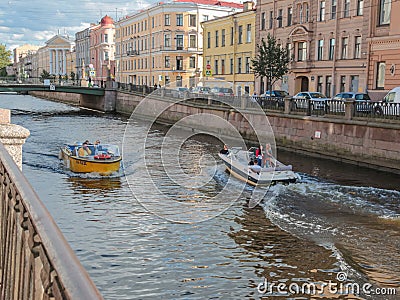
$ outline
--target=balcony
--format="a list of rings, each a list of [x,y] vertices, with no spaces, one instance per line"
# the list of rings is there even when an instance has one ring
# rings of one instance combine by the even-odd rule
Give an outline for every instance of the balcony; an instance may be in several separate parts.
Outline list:
[[[139,51],[137,50],[129,50],[126,52],[127,56],[135,56],[139,55]]]

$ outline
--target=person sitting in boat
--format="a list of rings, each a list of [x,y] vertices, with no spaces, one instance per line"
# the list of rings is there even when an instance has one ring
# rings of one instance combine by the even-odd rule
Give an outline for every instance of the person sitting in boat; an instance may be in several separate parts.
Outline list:
[[[78,155],[81,157],[83,157],[91,155],[92,152],[91,151],[89,148],[87,143],[85,141],[82,145],[82,146],[78,151]]]
[[[256,161],[259,166],[262,167],[263,159],[264,155],[263,151],[263,147],[261,144],[257,149],[255,154],[256,156],[257,161]]]
[[[249,169],[253,172],[259,174],[261,170],[261,166],[257,164],[252,160],[249,163]]]
[[[227,145],[225,144],[224,143],[224,148],[220,150],[221,155],[222,154],[226,154],[225,155],[229,154],[229,150]]]
[[[265,162],[264,164],[266,168],[273,167],[275,166],[275,160],[272,153],[271,144],[269,143],[266,144],[265,155]]]

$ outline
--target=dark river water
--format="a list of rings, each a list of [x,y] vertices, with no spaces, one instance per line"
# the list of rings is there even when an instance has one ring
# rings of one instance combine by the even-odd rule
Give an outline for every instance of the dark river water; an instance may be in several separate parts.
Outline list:
[[[67,105],[26,96],[0,94],[0,107],[12,109],[12,122],[30,130],[31,134],[23,147],[23,172],[50,212],[105,299],[282,299],[334,298],[351,299],[400,299],[400,176],[336,162],[313,158],[279,150],[278,154],[280,161],[292,164],[301,177],[300,183],[272,186],[258,207],[251,209],[246,205],[253,189],[246,186],[237,199],[221,192],[229,177],[216,156],[221,146],[217,139],[207,136],[195,136],[181,145],[187,165],[192,167],[197,180],[211,175],[211,180],[198,188],[194,183],[189,193],[180,191],[160,172],[157,161],[153,159],[152,184],[145,180],[144,170],[131,154],[124,161],[124,171],[106,178],[89,175],[78,176],[65,169],[58,159],[59,147],[66,143],[97,139],[122,146],[128,118],[121,116],[91,112]],[[194,198],[203,200],[205,213],[211,217],[199,222],[180,223],[174,222],[183,212],[178,204]],[[147,146],[150,152],[162,143],[167,127],[153,126],[147,136]],[[131,128],[129,137],[141,136],[145,122],[138,120]],[[177,200],[154,199],[153,184]],[[358,296],[343,288],[344,283],[351,283],[365,289]],[[160,204],[150,213],[143,202],[149,200]],[[322,290],[313,292],[301,290],[304,284],[311,284]],[[217,193],[224,202],[209,203]],[[216,167],[206,164],[210,160],[216,162]],[[210,158],[201,162],[192,157]],[[135,148],[135,143],[131,143],[129,149]],[[184,211],[186,218],[191,211]],[[377,295],[394,293],[398,295]]]

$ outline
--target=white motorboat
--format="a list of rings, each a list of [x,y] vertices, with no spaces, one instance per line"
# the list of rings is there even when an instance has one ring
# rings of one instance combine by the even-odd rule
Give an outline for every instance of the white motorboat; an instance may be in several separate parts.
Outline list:
[[[241,180],[246,182],[251,185],[255,186],[260,185],[267,185],[274,184],[278,182],[287,183],[293,183],[300,179],[300,176],[293,171],[291,165],[285,165],[274,158],[275,167],[262,168],[257,172],[249,165],[249,161],[255,157],[252,147],[248,150],[244,150],[234,147],[230,149],[228,154],[223,154],[219,153],[219,156],[225,164],[227,170],[234,176]]]

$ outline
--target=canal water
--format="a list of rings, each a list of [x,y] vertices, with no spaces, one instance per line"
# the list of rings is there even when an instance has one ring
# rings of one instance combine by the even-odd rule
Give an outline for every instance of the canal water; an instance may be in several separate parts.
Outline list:
[[[278,299],[336,298],[349,299],[399,299],[400,293],[400,176],[322,159],[312,158],[280,150],[279,159],[294,166],[301,176],[300,183],[272,186],[259,206],[250,210],[247,204],[253,189],[246,186],[238,200],[224,199],[230,204],[217,215],[202,222],[183,224],[166,220],[165,214],[173,218],[176,208],[173,203],[162,203],[162,215],[146,211],[140,198],[145,199],[153,186],[141,179],[143,170],[133,161],[123,161],[128,177],[136,178],[134,195],[123,171],[106,178],[90,175],[78,176],[65,169],[58,159],[59,147],[66,143],[87,140],[122,144],[127,122],[126,117],[89,111],[63,104],[21,95],[0,95],[0,107],[12,109],[12,122],[30,130],[31,134],[23,147],[23,172],[46,206],[105,299],[257,299],[270,297]],[[202,187],[192,187],[193,197],[211,198],[221,190],[228,177],[216,154],[222,145],[215,139],[205,136],[195,136],[182,145],[197,176],[203,171],[213,178]],[[154,126],[147,136],[153,148],[162,143],[166,127]],[[191,197],[183,196],[161,175],[156,180],[158,186],[183,201]],[[344,287],[344,283],[352,283],[366,289],[357,297]],[[211,157],[218,163],[215,168],[200,164],[196,157]],[[312,284],[322,289],[315,292],[300,290],[306,284]],[[138,120],[131,134],[141,133],[143,122]],[[376,293],[392,293],[395,288],[398,296],[381,296]],[[273,288],[280,284],[281,290]],[[158,176],[156,171],[151,175]]]

